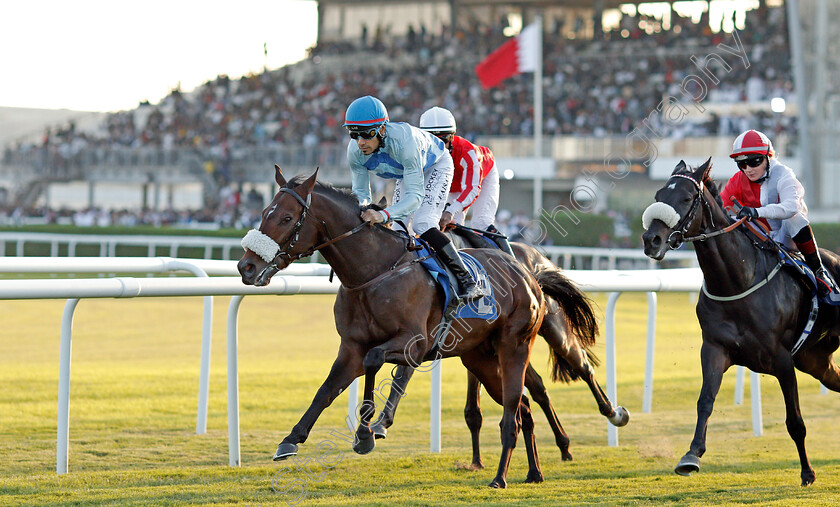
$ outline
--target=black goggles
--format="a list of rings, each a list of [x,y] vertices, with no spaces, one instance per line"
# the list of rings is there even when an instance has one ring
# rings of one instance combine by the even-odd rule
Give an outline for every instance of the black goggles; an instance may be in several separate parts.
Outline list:
[[[365,140],[369,140],[375,137],[378,131],[378,126],[377,128],[373,128],[369,130],[349,130],[349,134],[351,139],[355,140],[360,137]]]
[[[752,157],[742,160],[736,162],[739,169],[744,169],[748,166],[754,168],[759,166],[763,163],[765,158],[762,154],[758,156]]]

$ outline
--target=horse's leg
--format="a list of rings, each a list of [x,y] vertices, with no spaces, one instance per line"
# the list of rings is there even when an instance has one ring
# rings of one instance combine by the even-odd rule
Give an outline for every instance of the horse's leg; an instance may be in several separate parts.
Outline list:
[[[526,370],[524,383],[530,393],[532,398],[542,409],[545,414],[549,424],[554,432],[556,444],[560,448],[563,461],[571,461],[573,458],[569,451],[570,440],[563,428],[555,411],[542,379],[529,362],[529,364]]]
[[[276,462],[297,454],[298,444],[305,442],[314,424],[324,409],[328,407],[340,393],[344,391],[354,379],[362,374],[362,357],[358,352],[345,346],[341,345],[337,356],[326,379],[318,390],[311,404],[299,421],[293,428],[291,432],[279,445],[273,458]]]
[[[809,462],[805,448],[806,427],[802,418],[799,404],[798,387],[793,360],[787,353],[782,353],[777,357],[775,366],[776,376],[783,393],[786,410],[786,427],[797,448],[801,465],[801,486],[807,486],[813,483],[815,479],[815,473]]]
[[[546,341],[550,347],[566,360],[568,364],[575,373],[586,382],[599,408],[599,412],[614,425],[620,427],[626,425],[629,420],[629,412],[622,406],[614,407],[596,379],[594,369],[588,358],[586,349],[578,343],[576,337],[569,335],[566,330],[564,322],[560,314],[552,313],[545,316],[539,333]]]
[[[395,412],[399,403],[406,391],[406,387],[415,370],[412,366],[398,365],[396,370],[391,387],[388,399],[377,420],[371,427],[374,433],[376,439],[385,438],[387,434],[387,430],[393,423]]]
[[[460,357],[463,363],[473,375],[469,376],[476,379],[475,385],[478,389],[482,383],[488,394],[498,403],[504,407],[505,396],[502,379],[499,374],[498,363],[495,358],[477,353],[471,352]],[[529,402],[526,396],[522,395],[516,418],[516,423],[521,425],[526,446],[526,451],[529,463],[529,470],[525,482],[543,482],[543,476],[540,467],[534,432],[534,424]],[[498,475],[490,485],[491,487],[502,488],[506,487],[506,481],[504,475],[500,479]],[[504,428],[504,417],[499,427]],[[505,465],[509,463],[510,458],[508,454]],[[504,474],[506,475],[507,467],[505,466]],[[503,461],[505,460],[503,447]]]
[[[544,481],[543,475],[540,469],[539,460],[534,431],[534,424],[533,417],[528,397],[523,394],[519,408],[523,434],[523,438],[526,446],[526,452],[529,464],[529,470],[525,482],[528,483],[540,483]]]
[[[371,427],[370,422],[375,412],[375,403],[374,399],[375,379],[376,374],[381,368],[384,363],[384,352],[379,348],[373,348],[368,351],[363,361],[363,366],[365,373],[365,378],[363,400],[359,412],[359,424],[356,433],[356,438],[353,448],[356,453],[361,454],[366,454],[372,451],[375,446],[375,440],[373,431]]]
[[[723,374],[730,365],[729,357],[722,348],[709,346],[704,340],[701,350],[702,385],[697,404],[697,419],[694,437],[690,445],[690,449],[681,459],[675,469],[675,473],[682,475],[690,475],[690,473],[699,471],[699,461],[706,449],[705,444],[708,420],[712,412],[715,399],[720,387]]]
[[[483,419],[480,407],[480,395],[481,385],[479,380],[472,372],[468,372],[468,386],[464,413],[465,421],[471,433],[471,437],[473,456],[470,468],[474,470],[478,470],[484,468],[480,453],[479,437]]]
[[[489,486],[497,488],[506,488],[506,477],[511,457],[521,426],[521,413],[519,409],[521,403],[525,370],[529,360],[530,350],[533,340],[521,343],[512,350],[505,351],[501,345],[498,350],[499,368],[502,379],[503,406],[504,412],[500,423],[502,446],[502,450],[497,475]],[[500,341],[511,340],[514,336],[518,337],[520,333],[509,330],[504,331]]]

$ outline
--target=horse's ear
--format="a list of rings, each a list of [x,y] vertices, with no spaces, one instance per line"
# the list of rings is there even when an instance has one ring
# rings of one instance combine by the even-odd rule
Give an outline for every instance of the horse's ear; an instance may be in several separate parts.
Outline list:
[[[278,184],[280,187],[284,187],[287,183],[286,179],[283,177],[281,167],[280,169],[279,165],[275,164],[275,180]]]
[[[319,168],[316,168],[315,172],[300,185],[296,189],[301,196],[304,197],[308,196],[313,191],[317,178]]]
[[[384,196],[379,200],[378,205],[381,208],[385,208],[387,205],[387,200]]]
[[[672,175],[677,173],[686,169],[686,164],[684,160],[680,160],[678,164],[676,166],[672,173]]]
[[[697,178],[697,181],[702,181],[706,180],[709,176],[712,165],[712,161],[711,157],[705,161],[702,165],[698,167],[695,173],[695,177]]]

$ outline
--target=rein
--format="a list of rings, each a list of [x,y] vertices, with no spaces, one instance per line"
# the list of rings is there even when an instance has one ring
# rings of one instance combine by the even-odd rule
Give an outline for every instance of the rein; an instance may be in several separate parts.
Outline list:
[[[701,200],[705,206],[710,207],[703,195],[704,185],[688,175],[682,174],[675,174],[671,177],[679,177],[687,179],[693,183],[698,190],[698,195],[695,199],[690,210],[680,222],[685,222],[680,229],[676,230],[669,236],[668,243],[671,247],[671,237],[676,234],[676,242],[681,245],[684,242],[703,241],[732,231],[748,221],[748,217],[744,217],[721,229],[696,235],[697,236],[684,237],[687,224],[692,221]],[[784,264],[783,259],[760,281],[743,292],[739,294],[731,296],[716,296],[708,292],[704,281],[701,287],[703,293],[712,300],[725,302],[739,300],[753,293],[768,283],[781,269]]]
[[[683,240],[688,242],[699,241],[703,241],[710,238],[730,232],[746,222],[748,217],[745,217],[738,220],[732,224],[722,229],[717,230],[709,233],[700,234],[696,236],[688,237],[683,238]]]
[[[356,287],[345,287],[345,290],[349,292],[355,292],[366,288],[378,283],[384,279],[394,275],[400,274],[408,270],[415,264],[430,258],[432,256],[420,257],[412,260],[400,266],[401,260],[402,261],[409,252],[407,249],[388,270],[381,273],[372,279]]]
[[[338,241],[355,234],[369,224],[364,222],[334,238],[330,237],[325,221],[317,217],[310,212],[311,194],[304,200],[290,188],[281,188],[280,192],[287,193],[296,199],[304,209],[295,224],[289,238],[282,246],[256,229],[251,230],[242,241],[243,247],[254,251],[268,262],[267,268],[273,268],[279,271],[278,262],[282,257],[286,257],[289,263],[312,255],[317,251]],[[291,251],[298,240],[304,221],[309,214],[319,222],[328,240],[297,254],[292,254]],[[278,249],[272,258],[262,253],[248,241],[253,241],[272,244]]]
[[[352,235],[371,225],[367,222],[363,222],[351,229],[333,238],[329,234],[326,222],[310,212],[311,194],[305,200],[290,188],[281,188],[279,191],[293,196],[304,209],[295,224],[289,238],[282,246],[272,239],[256,229],[251,230],[242,241],[243,247],[253,251],[265,259],[268,264],[263,270],[273,269],[276,273],[279,269],[278,264],[283,257],[288,259],[288,263],[311,256],[315,252]],[[309,248],[302,252],[294,254],[290,252],[298,240],[304,222],[308,215],[313,217],[320,225],[328,240]],[[343,287],[349,291],[357,291],[375,284],[387,277],[401,273],[409,269],[412,265],[427,259],[428,257],[414,259],[398,268],[409,252],[418,249],[414,246],[412,238],[408,237],[408,242],[405,251],[389,269],[370,280],[356,287]],[[273,254],[264,251],[269,248],[277,252]]]
[[[677,177],[689,180],[694,184],[698,191],[697,197],[694,200],[689,210],[674,227],[674,231],[668,236],[667,243],[670,249],[676,250],[685,242],[703,241],[730,232],[746,222],[747,218],[744,217],[724,228],[710,232],[699,234],[695,236],[685,236],[688,226],[693,219],[701,201],[708,209],[709,205],[703,195],[704,191],[704,186],[702,182],[699,182],[692,177],[684,174],[673,174],[671,178]]]

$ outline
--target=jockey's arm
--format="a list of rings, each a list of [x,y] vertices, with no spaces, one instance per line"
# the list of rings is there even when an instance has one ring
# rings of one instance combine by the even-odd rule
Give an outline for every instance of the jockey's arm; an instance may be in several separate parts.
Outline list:
[[[364,206],[371,202],[370,177],[368,170],[362,166],[350,162],[351,174],[351,186],[353,194],[358,198],[360,205]]]
[[[359,158],[359,151],[354,140],[348,143],[347,154],[348,163],[351,171],[351,188],[354,195],[358,198],[360,205],[366,205],[371,201],[370,178],[369,171],[362,164]]]
[[[454,214],[461,212],[465,212],[474,202],[477,198],[481,190],[481,163],[477,152],[474,148],[467,151],[461,160],[455,161],[456,166],[462,170],[460,173],[463,184],[463,188],[451,205],[448,211]]]
[[[758,211],[760,217],[784,220],[790,218],[799,212],[804,211],[804,189],[801,184],[792,173],[787,174],[779,180],[777,188],[779,195],[779,203],[772,203],[761,207]]]
[[[403,218],[408,216],[419,208],[425,195],[423,165],[420,150],[416,148],[409,148],[399,155],[405,155],[396,159],[403,165],[402,195],[400,201],[385,208],[389,215],[394,219]]]

